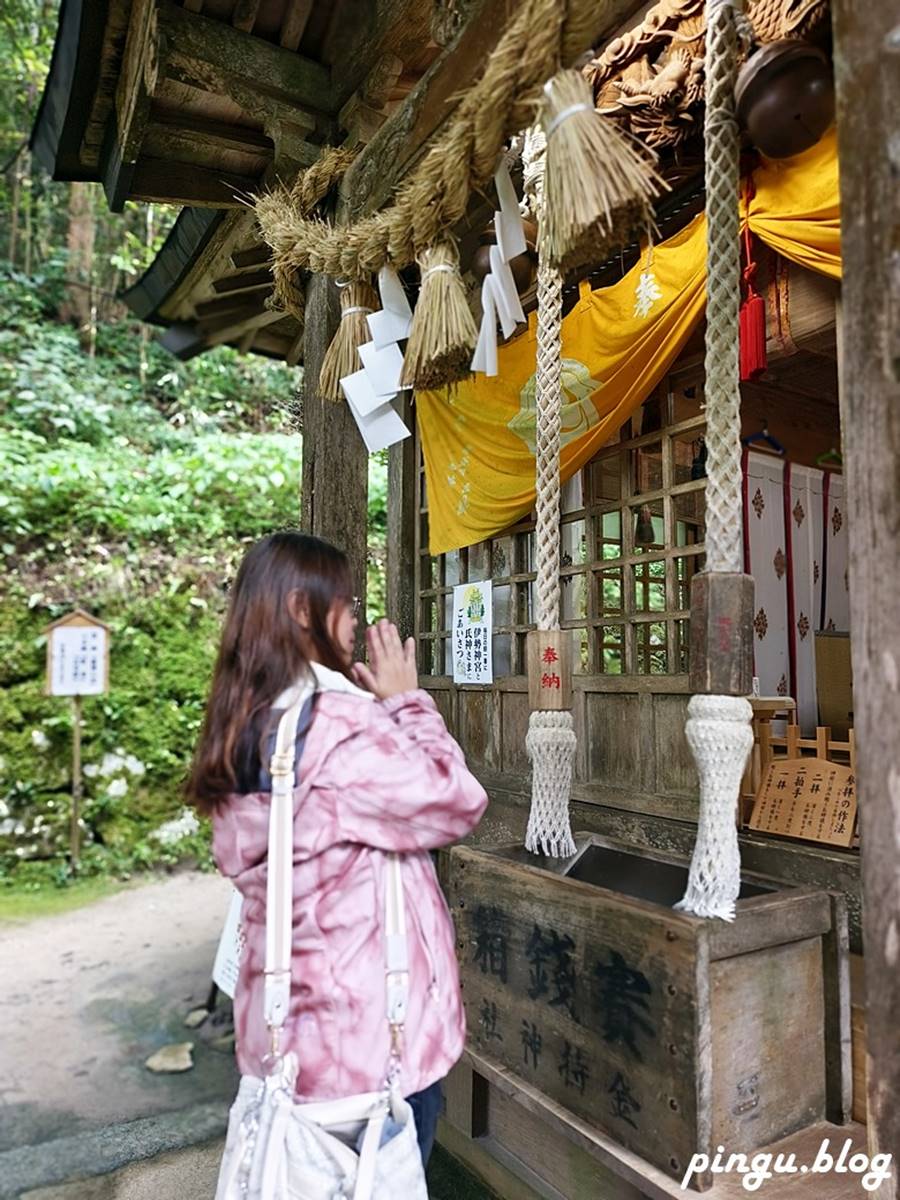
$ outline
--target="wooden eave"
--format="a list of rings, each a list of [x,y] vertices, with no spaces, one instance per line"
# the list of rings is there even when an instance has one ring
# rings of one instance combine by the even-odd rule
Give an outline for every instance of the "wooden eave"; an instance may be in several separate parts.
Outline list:
[[[107,40],[93,74],[99,80],[89,127],[97,126],[99,101],[131,80],[107,117],[104,151],[97,156],[93,178],[103,178],[112,208],[129,198],[185,200],[187,205],[154,263],[124,298],[138,317],[168,327],[163,343],[184,359],[214,345],[227,344],[297,362],[302,354],[302,334],[294,318],[270,309],[269,257],[249,210],[236,199],[235,191],[254,192],[280,175],[288,178],[320,152],[319,140],[363,145],[340,187],[337,220],[353,220],[384,205],[453,112],[461,96],[476,81],[509,20],[509,0],[476,0],[441,50],[428,34],[441,23],[424,0],[261,0],[257,4],[236,0],[107,0],[107,29],[127,24],[128,36]],[[287,121],[283,96],[273,96],[273,82],[260,55],[274,53],[284,69],[284,31],[291,20],[297,50],[318,55],[317,70],[328,71],[330,100],[301,96]],[[597,44],[635,11],[635,0],[607,0],[597,7]],[[58,49],[63,63],[65,38],[81,38],[88,48],[80,0],[63,0]],[[492,204],[475,195],[467,218],[455,233],[470,247],[491,214]],[[253,95],[223,67],[223,60],[238,46],[254,61]],[[51,71],[46,96],[46,118],[65,107],[48,98],[66,87],[64,73]],[[153,33],[159,28],[182,31],[175,51]],[[252,114],[251,107],[273,101],[277,119]],[[160,47],[160,55],[129,56],[129,45]],[[152,192],[146,181],[155,173],[164,196]],[[298,12],[307,13],[307,25],[297,41]],[[80,131],[65,130],[74,147]],[[335,12],[359,18],[336,21]],[[436,5],[446,18],[448,3]],[[270,133],[273,153],[265,158]]]
[[[268,249],[260,240],[253,213],[248,209],[226,211],[184,208],[160,251],[140,280],[122,295],[125,302],[138,318],[167,328],[161,343],[183,361],[217,345],[226,344],[288,361],[292,365],[300,360],[302,330],[294,317],[268,307],[273,288]]]
[[[339,142],[357,135],[360,124],[373,125],[399,103],[439,52],[429,35],[430,5],[421,0],[389,0],[376,4],[345,0],[63,0],[51,67],[32,137],[33,152],[56,179],[103,182],[111,210],[120,211],[127,199],[216,208],[237,207],[242,194],[252,193],[276,176],[289,177],[315,159],[323,142]]]

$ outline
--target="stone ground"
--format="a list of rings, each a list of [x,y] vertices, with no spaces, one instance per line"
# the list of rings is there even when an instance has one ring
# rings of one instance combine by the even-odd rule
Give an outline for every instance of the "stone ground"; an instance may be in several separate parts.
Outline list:
[[[207,999],[213,960],[231,888],[218,876],[184,873],[137,885],[71,912],[0,927],[0,1200],[23,1195],[39,1200],[141,1200],[146,1197],[206,1200],[211,1197],[228,1105],[238,1083],[229,1039],[230,1007],[224,1003],[198,1030],[185,1029],[184,1016]],[[429,1173],[432,1200],[486,1200],[489,1194],[440,1150]],[[143,1063],[164,1045],[193,1041],[193,1069],[179,1074],[153,1074]]]
[[[238,1080],[231,1050],[213,1049],[201,1035],[224,1033],[224,1028],[188,1031],[183,1018],[208,995],[212,965],[231,886],[217,875],[185,873],[137,886],[74,911],[0,929],[0,1046],[0,1151],[99,1129],[109,1124],[170,1112],[229,1096]],[[194,1041],[194,1068],[182,1074],[152,1075],[143,1062],[163,1045]]]

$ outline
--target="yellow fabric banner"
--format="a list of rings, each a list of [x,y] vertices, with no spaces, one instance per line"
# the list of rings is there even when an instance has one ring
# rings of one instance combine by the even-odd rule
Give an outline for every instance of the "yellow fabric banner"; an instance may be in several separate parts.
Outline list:
[[[833,127],[819,142],[805,153],[786,160],[766,160],[753,174],[754,193],[749,204],[749,227],[754,234],[783,256],[819,273],[836,278],[841,277],[839,185],[836,132]]]
[[[591,292],[583,289],[580,301],[563,320],[561,476],[564,481],[593,457],[639,406],[673,364],[705,309],[706,219],[702,212],[674,236],[652,249],[617,284]],[[486,539],[517,521],[533,507],[535,498],[535,314],[531,314],[527,331],[499,350],[497,377],[478,376],[447,391],[417,393],[416,408],[423,449],[428,499],[430,552],[435,555]],[[750,230],[786,257],[825,274],[840,276],[839,221],[836,145],[833,134],[798,158],[763,165],[754,175],[755,193],[749,203]]]

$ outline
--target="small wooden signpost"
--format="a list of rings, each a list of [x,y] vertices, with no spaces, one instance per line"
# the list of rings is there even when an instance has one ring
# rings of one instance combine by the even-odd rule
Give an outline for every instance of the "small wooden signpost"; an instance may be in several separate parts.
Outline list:
[[[70,852],[72,871],[77,870],[80,846],[80,830],[79,823],[82,792],[81,748],[82,696],[104,694],[109,687],[109,626],[82,610],[78,609],[52,623],[44,630],[47,637],[47,662],[46,695],[71,695],[73,711],[72,802],[70,836]]]

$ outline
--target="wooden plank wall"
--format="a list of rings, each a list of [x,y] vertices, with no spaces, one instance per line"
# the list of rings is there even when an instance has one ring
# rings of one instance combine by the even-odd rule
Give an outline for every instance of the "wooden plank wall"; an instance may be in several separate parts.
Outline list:
[[[698,785],[696,771],[684,734],[688,696],[686,676],[629,677],[625,678],[575,676],[574,711],[578,745],[573,796],[582,801],[640,813],[690,821],[696,821]],[[524,747],[529,717],[527,679],[519,676],[503,679],[490,688],[457,688],[445,677],[422,679],[476,771],[490,789],[527,792],[530,767]]]

